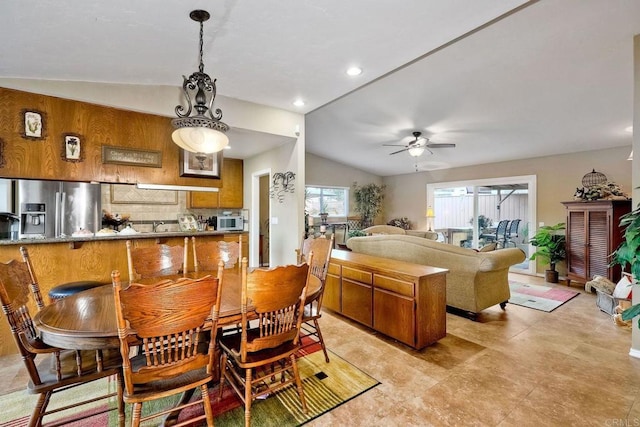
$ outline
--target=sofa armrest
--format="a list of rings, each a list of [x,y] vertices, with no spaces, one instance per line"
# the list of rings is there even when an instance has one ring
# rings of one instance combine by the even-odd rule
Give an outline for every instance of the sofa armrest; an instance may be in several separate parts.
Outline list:
[[[489,252],[479,252],[478,255],[481,259],[478,267],[479,271],[485,272],[503,269],[507,269],[511,266],[520,263],[524,261],[526,257],[525,252],[518,248],[505,248]]]

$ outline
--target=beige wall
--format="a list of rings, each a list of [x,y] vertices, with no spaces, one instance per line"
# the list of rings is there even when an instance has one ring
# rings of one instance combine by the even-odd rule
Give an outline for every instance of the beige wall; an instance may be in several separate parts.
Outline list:
[[[537,222],[543,222],[548,225],[566,221],[565,210],[562,201],[572,200],[576,187],[582,187],[581,181],[583,176],[594,169],[605,174],[609,180],[619,184],[625,192],[631,194],[632,186],[631,182],[632,162],[627,160],[631,146],[611,149],[592,151],[490,164],[388,177],[384,177],[383,181],[386,186],[385,213],[385,220],[396,217],[406,216],[420,228],[426,228],[426,219],[424,215],[426,207],[426,185],[430,183],[528,175],[537,175]],[[564,265],[560,265],[559,269],[562,275]]]
[[[354,182],[363,185],[371,183],[382,184],[382,178],[376,175],[366,172],[360,170],[310,153],[306,153],[306,164],[305,177],[306,185],[345,187],[351,188]],[[353,208],[354,204],[352,191],[350,193],[350,210],[349,215],[357,215]],[[384,211],[375,223],[380,223],[384,217]]]
[[[537,202],[536,221],[551,224],[566,221],[565,209],[561,202],[571,200],[577,187],[582,187],[581,181],[583,176],[594,169],[605,174],[609,179],[622,187],[623,191],[632,194],[632,162],[627,160],[631,146],[610,149],[575,153],[565,155],[551,156],[450,169],[385,177],[381,177],[308,153],[306,157],[306,181],[308,185],[349,186],[355,181],[362,185],[371,182],[386,185],[383,216],[376,223],[384,223],[393,218],[407,216],[416,229],[426,229],[426,185],[432,183],[529,175],[535,175],[537,179]],[[558,266],[561,274],[565,273],[563,264]]]

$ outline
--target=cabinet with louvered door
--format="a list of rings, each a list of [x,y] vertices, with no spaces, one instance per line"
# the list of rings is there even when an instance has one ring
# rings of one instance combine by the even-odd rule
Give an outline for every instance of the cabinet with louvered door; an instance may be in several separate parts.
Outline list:
[[[594,275],[600,275],[616,282],[620,279],[621,271],[620,266],[609,267],[610,255],[619,245],[623,238],[622,231],[619,227],[620,217],[631,210],[631,201],[623,200],[598,200],[587,202],[577,201],[563,202],[567,212],[567,228],[566,232],[567,242],[567,279],[581,283],[585,283],[592,279]]]

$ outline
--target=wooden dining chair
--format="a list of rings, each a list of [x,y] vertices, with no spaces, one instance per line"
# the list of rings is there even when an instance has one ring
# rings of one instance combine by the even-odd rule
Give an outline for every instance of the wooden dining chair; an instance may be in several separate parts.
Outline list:
[[[313,253],[312,262],[310,265],[311,274],[317,277],[321,281],[321,285],[320,289],[313,293],[307,295],[304,310],[301,331],[301,339],[306,337],[313,338],[307,343],[302,343],[302,347],[305,348],[315,344],[316,342],[320,343],[326,362],[329,363],[329,357],[320,328],[319,321],[321,317],[322,302],[325,288],[325,284],[333,245],[333,234],[330,239],[325,238],[305,239],[300,249],[296,251],[298,255],[298,263],[307,262],[310,253]]]
[[[122,401],[122,384],[121,361],[119,352],[112,350],[96,351],[80,351],[66,350],[49,346],[40,339],[28,309],[30,291],[31,277],[27,263],[15,260],[0,264],[0,300],[15,342],[29,376],[27,391],[31,394],[38,394],[38,400],[30,418],[29,426],[41,426],[44,417],[60,411],[64,411],[100,400],[117,396],[118,421],[120,426],[124,426],[124,407]],[[57,409],[47,410],[51,397],[57,393],[61,393],[60,398],[63,402],[74,394],[66,391],[77,386],[112,376],[117,378],[116,392],[73,403],[69,403]],[[68,422],[84,419],[87,414],[69,420],[64,419]],[[92,415],[106,412],[111,409],[104,409]]]
[[[197,241],[195,236],[191,237],[194,262],[194,269],[196,272],[201,271],[211,271],[216,269],[219,261],[223,261],[225,269],[236,267],[240,268],[240,261],[242,258],[242,248],[243,238],[240,234],[237,242],[219,241],[214,241],[210,240],[204,241]]]
[[[247,258],[241,261],[242,281],[241,306],[242,324],[241,332],[220,337],[220,348],[222,352],[220,364],[220,383],[218,400],[221,399],[225,382],[229,383],[244,403],[245,407],[245,426],[250,426],[252,402],[258,398],[265,398],[277,391],[294,384],[296,385],[303,411],[307,411],[303,388],[297,364],[296,354],[300,347],[299,338],[304,303],[306,295],[307,282],[311,276],[308,264],[282,266],[269,270],[256,269],[247,274]],[[246,327],[250,318],[254,319],[251,328]],[[249,301],[255,310],[248,312]]]
[[[41,292],[39,284],[34,271],[28,251],[26,247],[22,246],[20,250],[23,262],[29,273],[28,287],[34,299],[38,311],[45,307],[45,304]]]
[[[105,285],[105,283],[92,280],[82,280],[71,282],[61,283],[51,288],[48,293],[48,300],[51,302],[82,291],[96,287]],[[31,259],[27,249],[25,246],[20,246],[20,252],[24,263],[26,264],[30,274],[31,280],[29,286],[29,288],[36,304],[37,310],[39,311],[47,305],[44,301]]]
[[[183,246],[176,245],[172,246],[164,244],[158,244],[146,247],[134,247],[131,240],[126,241],[129,276],[129,281],[139,280],[137,279],[181,274],[186,275],[188,263],[187,251],[188,247],[188,237],[185,237]]]
[[[124,403],[133,404],[131,425],[137,427],[142,422],[200,404],[204,406],[204,413],[188,420],[189,424],[205,419],[208,426],[213,426],[213,414],[209,398],[208,385],[214,378],[216,357],[215,347],[222,283],[223,266],[219,266],[218,277],[209,276],[199,279],[181,278],[177,280],[160,279],[152,284],[133,283],[123,290],[118,270],[112,273],[113,289],[121,353],[123,360],[124,390]],[[188,396],[195,388],[200,390],[199,400],[182,399],[176,406],[142,416],[143,403],[182,393]]]

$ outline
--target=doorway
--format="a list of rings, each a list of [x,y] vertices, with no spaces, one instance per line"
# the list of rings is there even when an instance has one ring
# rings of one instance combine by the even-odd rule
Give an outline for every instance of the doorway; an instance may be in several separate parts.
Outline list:
[[[251,226],[250,257],[252,267],[269,267],[270,263],[270,226],[271,208],[269,190],[271,173],[270,168],[252,173],[252,205]]]
[[[527,261],[532,250],[529,241],[529,230],[535,230],[536,218],[536,175],[527,176],[505,177],[486,179],[427,184],[427,204],[433,208],[434,218],[432,218],[435,230],[439,233],[441,241],[463,247],[478,248],[488,242],[498,239],[502,242],[501,246],[521,248],[527,256],[523,263],[511,267],[511,271],[535,275],[535,263]],[[508,239],[496,229],[501,222],[516,225],[516,230],[511,230],[511,235]]]

